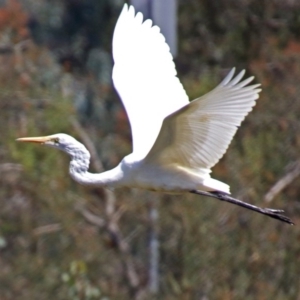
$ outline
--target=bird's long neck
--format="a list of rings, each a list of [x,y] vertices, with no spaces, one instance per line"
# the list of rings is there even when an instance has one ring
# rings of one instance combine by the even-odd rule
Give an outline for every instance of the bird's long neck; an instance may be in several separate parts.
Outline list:
[[[106,187],[112,186],[113,187],[118,185],[122,179],[123,174],[119,166],[113,169],[99,174],[95,174],[88,172],[90,161],[90,155],[88,151],[85,146],[80,143],[73,149],[69,149],[68,153],[71,157],[69,172],[72,178],[79,183],[85,185],[94,185]]]

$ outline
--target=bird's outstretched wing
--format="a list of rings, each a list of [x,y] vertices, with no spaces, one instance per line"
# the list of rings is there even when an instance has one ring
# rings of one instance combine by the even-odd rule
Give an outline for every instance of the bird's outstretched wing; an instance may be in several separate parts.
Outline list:
[[[140,13],[135,14],[134,8],[125,4],[115,28],[113,39],[113,56],[114,60],[113,79],[114,85],[120,96],[125,107],[130,122],[133,142],[133,152],[136,158],[144,158],[153,145],[157,137],[163,121],[165,117],[189,103],[185,90],[176,75],[176,71],[172,56],[163,36],[157,26],[152,26],[152,20],[143,21],[143,15]]]
[[[252,77],[240,82],[245,72],[241,72],[233,79],[235,68],[226,77],[215,89],[203,96],[191,102],[187,105],[165,118],[158,137],[154,145],[145,159],[147,162],[158,163],[161,165],[176,164],[182,167],[190,169],[196,172],[204,169],[208,170],[217,163],[226,151],[238,127],[255,104],[258,94],[261,90],[257,88],[259,84],[247,86],[253,79]]]

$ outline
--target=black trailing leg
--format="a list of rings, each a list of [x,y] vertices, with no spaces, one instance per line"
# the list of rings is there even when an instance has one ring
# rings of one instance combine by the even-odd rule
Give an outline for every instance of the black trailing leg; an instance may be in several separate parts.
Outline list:
[[[191,193],[215,198],[219,200],[229,202],[242,207],[249,209],[268,216],[275,219],[285,222],[291,225],[295,224],[287,217],[282,214],[285,211],[281,210],[266,208],[261,208],[253,205],[231,197],[228,194],[220,192],[208,192],[196,190],[192,190]]]

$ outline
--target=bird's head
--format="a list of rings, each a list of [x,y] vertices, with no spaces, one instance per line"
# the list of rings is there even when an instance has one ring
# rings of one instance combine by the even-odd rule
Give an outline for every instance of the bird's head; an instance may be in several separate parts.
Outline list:
[[[75,150],[84,146],[75,139],[72,137],[66,134],[58,133],[60,134],[48,135],[50,136],[36,137],[30,137],[18,138],[17,141],[24,142],[28,142],[35,143],[52,147],[63,151],[73,156],[74,154],[74,150]]]

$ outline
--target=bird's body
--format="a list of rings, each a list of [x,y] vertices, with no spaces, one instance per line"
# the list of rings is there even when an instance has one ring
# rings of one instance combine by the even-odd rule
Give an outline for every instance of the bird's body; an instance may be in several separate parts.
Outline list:
[[[113,39],[113,54],[114,60],[113,81],[126,109],[130,122],[132,134],[133,152],[127,156],[113,169],[100,174],[93,174],[88,172],[90,155],[86,147],[67,134],[59,134],[43,137],[17,139],[20,141],[41,143],[62,150],[71,156],[70,174],[73,179],[82,184],[109,187],[126,187],[139,188],[169,193],[181,193],[190,192],[217,198],[223,201],[227,201],[251,209],[280,220],[291,223],[289,219],[281,215],[281,211],[268,209],[262,209],[230,197],[229,185],[210,177],[211,169],[225,153],[238,127],[255,104],[260,91],[259,84],[249,85],[253,77],[242,80],[245,72],[241,72],[234,77],[234,68],[217,87],[207,94],[190,102],[185,91],[176,74],[175,66],[167,44],[158,27],[153,25],[151,20],[144,21],[141,13],[135,14],[134,8],[125,4],[116,26]]]
[[[74,139],[70,136],[63,134],[53,135],[54,138],[59,137],[61,144],[72,144],[72,146],[66,147],[65,151],[69,154],[71,158],[69,172],[72,178],[83,185],[110,187],[116,188],[121,187],[140,188],[154,191],[172,193],[182,193],[197,189],[207,191],[219,191],[228,192],[229,186],[226,184],[211,178],[208,170],[203,170],[196,172],[183,167],[178,164],[171,164],[167,166],[164,165],[151,163],[144,159],[138,160],[131,154],[127,156],[113,169],[99,174],[95,174],[88,172],[90,160],[90,156],[88,151],[84,145]]]
[[[197,189],[207,191],[221,191],[228,192],[229,188],[227,184],[221,182],[210,177],[208,172],[197,173],[175,164],[166,166],[150,164],[143,160],[138,161],[132,160],[132,156],[128,154],[114,169],[98,174],[92,174],[87,171],[88,165],[83,166],[81,163],[79,168],[77,161],[71,161],[70,166],[70,174],[73,179],[84,185],[92,185],[117,188],[120,187],[139,188],[153,191],[171,193],[182,193]]]

